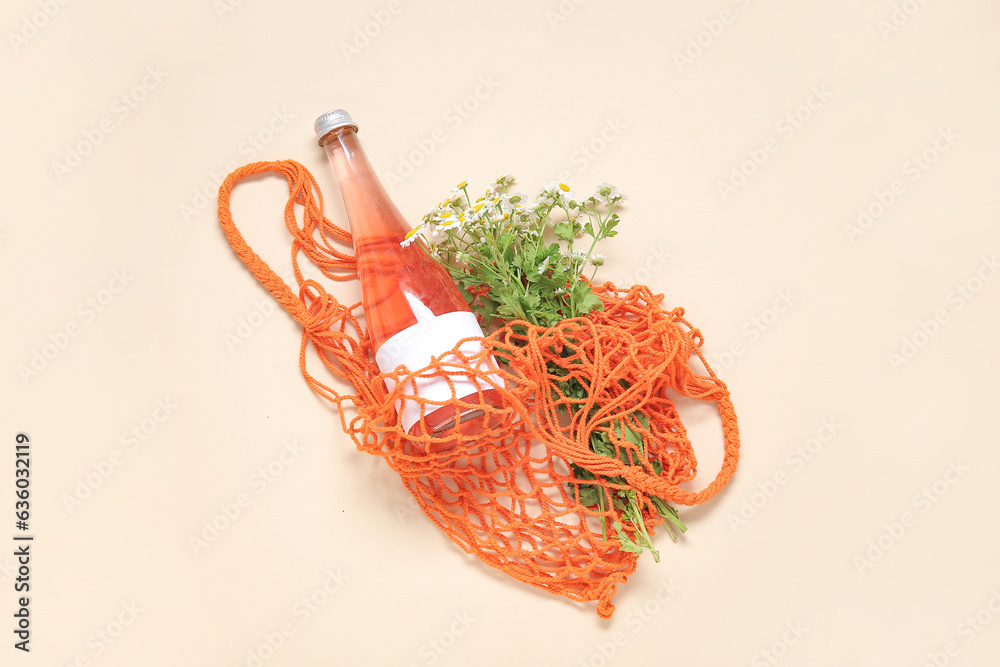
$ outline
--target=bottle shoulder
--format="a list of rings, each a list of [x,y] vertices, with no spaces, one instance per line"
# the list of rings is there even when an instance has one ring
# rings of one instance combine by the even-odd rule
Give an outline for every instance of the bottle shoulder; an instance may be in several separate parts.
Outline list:
[[[366,319],[369,330],[377,346],[396,333],[428,319],[448,313],[469,310],[467,303],[446,270],[426,254],[423,249],[413,244],[404,248],[394,239],[381,238],[377,240],[363,240],[356,246],[356,258]]]

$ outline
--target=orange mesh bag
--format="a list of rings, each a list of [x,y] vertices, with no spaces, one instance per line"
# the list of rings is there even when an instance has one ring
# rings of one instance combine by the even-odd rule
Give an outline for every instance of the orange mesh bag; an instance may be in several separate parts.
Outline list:
[[[425,368],[380,373],[373,359],[372,343],[359,321],[361,303],[343,306],[316,281],[304,279],[298,260],[301,251],[331,280],[355,279],[353,257],[335,246],[350,243],[350,234],[324,217],[320,189],[305,167],[293,161],[252,163],[231,173],[219,189],[219,220],[236,254],[303,329],[299,362],[309,386],[337,407],[343,428],[359,449],[383,458],[399,475],[425,514],[463,550],[519,580],[580,602],[596,601],[599,616],[611,617],[616,587],[635,571],[638,554],[627,550],[609,529],[652,532],[663,520],[657,510],[658,501],[694,506],[711,498],[729,481],[738,463],[739,437],[735,412],[726,385],[712,372],[701,353],[702,335],[683,318],[683,308],[663,309],[663,296],[642,285],[620,290],[610,283],[593,287],[605,308],[547,329],[514,320],[488,336],[482,353],[467,357],[457,347]],[[398,399],[420,402],[428,412],[438,405],[405,392],[412,377],[456,376],[474,377],[502,394],[502,408],[484,404],[487,429],[477,436],[462,436],[457,446],[437,453],[432,435],[408,436],[399,424],[395,406]],[[287,179],[289,195],[283,218],[293,236],[292,261],[299,289],[296,294],[248,246],[233,223],[229,204],[232,188],[242,177],[274,171]],[[699,493],[679,488],[695,477],[698,463],[670,393],[716,403],[723,427],[725,456],[718,476]],[[328,371],[353,387],[354,394],[323,384],[306,369],[307,352],[310,345]],[[621,522],[612,498],[626,493],[642,515],[641,527]],[[601,432],[613,455],[592,451],[594,432]],[[499,374],[484,370],[489,355],[504,362]],[[709,375],[694,373],[689,364],[693,355],[702,361]],[[581,386],[585,392],[565,392],[567,385]]]

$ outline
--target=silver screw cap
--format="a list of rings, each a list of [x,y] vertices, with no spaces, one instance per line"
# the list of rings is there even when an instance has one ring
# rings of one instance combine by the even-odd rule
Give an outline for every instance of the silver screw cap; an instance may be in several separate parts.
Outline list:
[[[358,128],[346,110],[340,109],[336,109],[327,112],[318,117],[314,123],[314,128],[318,142],[322,145],[321,139],[331,131],[339,127],[348,126],[353,127],[356,132]]]

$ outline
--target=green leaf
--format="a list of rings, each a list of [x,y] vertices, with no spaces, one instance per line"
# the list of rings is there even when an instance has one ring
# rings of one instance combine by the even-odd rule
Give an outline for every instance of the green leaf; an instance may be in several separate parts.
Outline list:
[[[505,248],[503,255],[503,261],[509,265],[513,264],[514,254],[514,249],[511,245]]]
[[[524,312],[530,314],[536,311],[540,302],[540,298],[538,294],[529,292],[528,294],[519,293],[518,297],[521,306]]]
[[[612,458],[616,458],[616,450],[614,445],[601,439],[597,439],[591,438],[591,448],[597,453]]]
[[[575,234],[573,224],[568,221],[562,221],[557,223],[553,227],[553,232],[558,239],[569,242],[574,238]]]
[[[621,512],[626,512],[630,509],[629,496],[630,492],[623,490],[618,490],[613,495],[613,502],[615,509]]]
[[[588,470],[574,463],[570,463],[570,467],[574,475],[577,479],[586,480],[593,480],[597,478]]]
[[[626,441],[641,447],[643,443],[640,434],[636,431],[631,428],[626,422],[624,426],[625,431],[624,438]]]
[[[606,222],[604,226],[604,231],[601,237],[602,238],[613,236],[618,233],[613,231],[620,221],[620,217],[616,214],[612,214]]]
[[[534,246],[529,245],[523,249],[519,254],[523,259],[522,266],[526,269],[529,267],[537,267],[541,260],[539,257],[537,262],[536,259],[536,250]]]
[[[623,551],[631,553],[641,553],[644,551],[645,547],[632,541],[625,533],[621,523],[616,521],[614,524],[614,530],[620,544],[619,548]]]
[[[587,291],[581,290],[582,294],[577,299],[577,309],[579,314],[583,315],[595,310],[603,310],[603,304],[601,301],[586,284],[581,282],[578,286],[582,285]]]
[[[576,500],[582,505],[586,507],[596,506],[598,503],[598,498],[599,488],[592,485],[575,485],[576,493]]]
[[[619,456],[620,460],[627,465],[631,465],[636,466],[641,465],[641,455],[639,451],[625,447],[623,447]]]

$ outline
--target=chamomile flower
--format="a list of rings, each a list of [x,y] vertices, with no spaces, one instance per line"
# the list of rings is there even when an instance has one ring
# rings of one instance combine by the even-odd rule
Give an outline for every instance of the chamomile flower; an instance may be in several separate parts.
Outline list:
[[[593,198],[600,200],[606,200],[612,202],[622,201],[627,198],[626,195],[621,194],[616,186],[611,185],[607,183],[603,183],[597,187],[597,188]]]
[[[523,193],[515,193],[511,194],[505,193],[498,199],[498,205],[502,211],[507,212],[516,217],[529,215],[530,208],[528,206],[528,201],[526,197]]]
[[[606,262],[607,256],[602,253],[596,253],[596,252],[591,255],[589,262],[595,267],[600,267]]]
[[[535,198],[537,202],[534,210],[543,210],[556,204],[558,200],[555,194],[548,188],[544,188],[538,192]]]
[[[418,236],[423,228],[423,225],[421,225],[412,229],[405,234],[404,239],[400,242],[400,246],[404,248],[408,247],[412,243],[418,239]]]
[[[448,211],[441,214],[436,220],[437,229],[444,230],[452,229],[460,226],[464,222],[465,216],[461,213],[457,213],[454,211]]]
[[[502,188],[506,188],[510,186],[515,180],[514,176],[508,172],[499,177],[495,182],[498,185]]]
[[[564,183],[554,182],[549,187],[549,188],[557,202],[562,204],[567,205],[575,201],[576,197],[570,186]]]
[[[475,179],[471,178],[458,183],[454,189],[453,187],[453,192],[461,192],[468,188],[469,184]]]
[[[443,217],[453,212],[447,207],[447,201],[433,208],[423,216],[423,224],[430,224],[438,222]]]
[[[564,183],[552,182],[540,191],[537,197],[539,204],[544,204],[545,206],[566,205],[571,201],[575,200],[575,196],[570,187]]]
[[[491,200],[487,198],[480,198],[467,210],[467,215],[470,220],[480,220],[488,217],[491,207]]]
[[[514,192],[506,195],[507,199],[511,205],[519,208],[527,206],[527,196],[520,192]]]
[[[587,252],[580,250],[572,250],[566,249],[562,251],[562,256],[568,259],[572,262],[582,261],[586,258]]]

